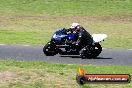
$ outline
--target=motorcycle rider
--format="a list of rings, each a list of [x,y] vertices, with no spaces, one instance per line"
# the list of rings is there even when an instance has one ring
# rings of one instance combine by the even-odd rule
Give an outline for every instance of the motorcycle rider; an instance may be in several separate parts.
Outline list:
[[[76,37],[76,41],[72,43],[73,45],[78,46],[79,46],[78,49],[82,49],[84,47],[89,44],[92,44],[93,40],[91,35],[81,26],[80,25],[79,23],[72,23],[70,28],[66,30],[69,31],[75,34]]]

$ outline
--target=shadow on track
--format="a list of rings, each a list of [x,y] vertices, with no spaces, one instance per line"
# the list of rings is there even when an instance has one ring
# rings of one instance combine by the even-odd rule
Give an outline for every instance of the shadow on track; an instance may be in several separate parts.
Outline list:
[[[59,57],[66,57],[77,58],[82,58],[80,56],[70,55],[62,55]]]
[[[76,58],[80,58],[81,60],[81,57],[80,56],[70,55],[64,55],[59,57],[65,57]],[[111,59],[113,58],[105,57],[98,57],[94,58],[90,58],[92,59]],[[89,58],[85,58],[88,59],[89,59]]]
[[[113,58],[105,57],[97,57],[95,58],[92,59],[111,59]]]

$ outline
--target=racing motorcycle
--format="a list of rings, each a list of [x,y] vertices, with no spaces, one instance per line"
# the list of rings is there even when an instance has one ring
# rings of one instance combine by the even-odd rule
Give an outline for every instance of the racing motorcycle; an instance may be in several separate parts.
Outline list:
[[[53,35],[50,41],[43,47],[43,51],[46,56],[53,56],[57,54],[64,55],[80,55],[80,57],[84,59],[85,58],[95,58],[101,53],[102,49],[101,44],[100,46],[100,42],[107,38],[107,35],[105,34],[92,34],[91,37],[92,41],[91,44],[87,44],[87,45],[80,49],[78,48],[81,46],[71,44],[76,41],[76,38],[75,33],[67,33],[64,29],[60,29],[56,31]]]

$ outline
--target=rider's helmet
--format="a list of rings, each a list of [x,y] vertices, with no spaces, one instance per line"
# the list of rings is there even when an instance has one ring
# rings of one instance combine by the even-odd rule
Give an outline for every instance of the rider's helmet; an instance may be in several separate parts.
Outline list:
[[[80,24],[78,23],[72,23],[70,28],[77,28],[75,27],[80,26]]]
[[[78,23],[72,23],[71,27],[69,28],[74,29],[75,32],[78,33],[80,32],[80,24]]]

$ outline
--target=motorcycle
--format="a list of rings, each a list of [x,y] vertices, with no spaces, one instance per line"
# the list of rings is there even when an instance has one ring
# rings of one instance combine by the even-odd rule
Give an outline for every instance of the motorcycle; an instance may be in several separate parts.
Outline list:
[[[101,53],[102,49],[101,44],[100,46],[100,42],[107,38],[107,35],[105,34],[95,34],[91,35],[92,42],[91,44],[87,44],[87,45],[80,49],[78,48],[81,47],[77,45],[73,45],[73,41],[74,42],[76,41],[76,37],[75,33],[67,33],[64,29],[60,29],[56,31],[53,35],[50,41],[43,47],[43,51],[46,56],[53,56],[57,54],[64,55],[80,55],[80,57],[84,59],[85,58],[95,58]]]

